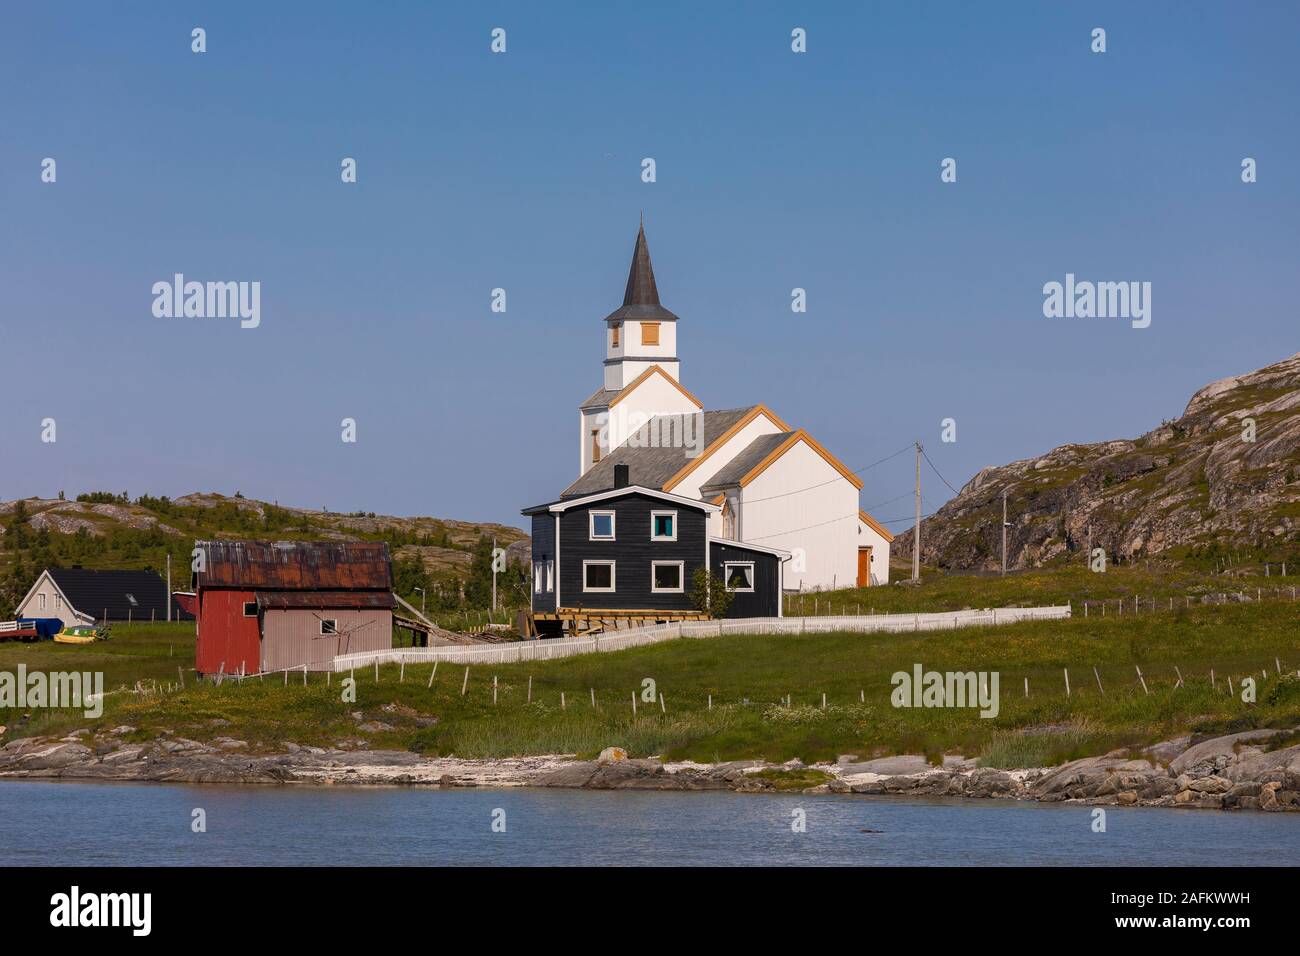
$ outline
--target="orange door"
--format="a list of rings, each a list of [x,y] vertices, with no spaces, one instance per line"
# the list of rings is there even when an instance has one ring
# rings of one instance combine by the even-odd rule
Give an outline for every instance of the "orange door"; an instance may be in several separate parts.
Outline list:
[[[871,546],[858,548],[857,583],[857,588],[865,587],[870,585],[870,579],[872,548]]]

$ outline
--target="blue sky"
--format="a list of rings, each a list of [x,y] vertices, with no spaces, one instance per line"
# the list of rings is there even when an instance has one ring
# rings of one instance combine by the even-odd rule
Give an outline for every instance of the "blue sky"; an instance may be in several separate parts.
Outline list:
[[[0,498],[105,489],[162,495],[214,489],[304,506],[520,522],[518,508],[550,498],[576,477],[577,404],[602,383],[603,319],[619,302],[642,209],[663,303],[678,314],[683,383],[713,409],[763,402],[858,469],[919,439],[947,479],[959,486],[981,467],[1043,452],[1060,443],[1133,436],[1179,413],[1193,390],[1208,382],[1297,352],[1300,187],[1290,166],[1300,149],[1297,4],[1004,4],[760,4],[97,4],[9,5],[0,18],[0,351],[7,386],[0,402],[0,457],[25,463],[0,470]],[[262,326],[245,330],[234,321],[154,318],[151,285],[179,271],[191,279],[261,281]],[[1152,282],[1152,322],[1044,318],[1042,286],[1070,272],[1082,279]],[[884,520],[908,515],[913,468],[907,454],[863,473],[863,504]],[[950,496],[929,469],[923,478],[928,511]],[[340,183],[342,157],[358,159],[359,183]],[[790,29],[807,28],[809,53],[790,52]],[[491,55],[489,31],[507,29],[508,53]],[[790,312],[790,289],[807,289],[808,313]],[[491,288],[507,289],[507,314],[489,311]],[[341,418],[358,420],[357,444],[340,442]],[[957,158],[958,182],[939,182],[942,158]],[[207,29],[208,53],[190,52],[192,27]],[[1240,161],[1258,160],[1259,182],[1241,183]],[[957,419],[958,442],[940,443],[940,421]],[[1092,54],[1089,32],[1105,27],[1109,51]],[[57,159],[58,183],[39,181],[45,156]],[[658,182],[641,183],[640,161],[656,159]],[[44,417],[57,420],[57,443],[40,442]]]

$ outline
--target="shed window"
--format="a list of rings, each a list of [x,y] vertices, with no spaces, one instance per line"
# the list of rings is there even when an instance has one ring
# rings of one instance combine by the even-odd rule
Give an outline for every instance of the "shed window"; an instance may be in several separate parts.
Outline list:
[[[739,563],[727,562],[724,565],[724,576],[727,590],[739,592],[754,592],[754,566],[752,562]]]
[[[583,562],[583,591],[588,592],[613,592],[615,588],[615,561],[598,561],[588,560]]]
[[[678,593],[683,592],[684,562],[680,561],[665,562],[661,561],[652,562],[652,591],[656,593]]]
[[[615,511],[592,511],[589,515],[589,540],[615,540]]]
[[[252,602],[244,602],[243,607],[243,616],[248,617],[256,617],[258,613],[258,607],[256,601]]]
[[[641,322],[640,325],[642,345],[652,345],[656,346],[660,344],[660,331],[658,322]]]
[[[57,594],[55,596],[55,609],[58,610],[62,609],[63,605],[63,601],[61,595]]]
[[[128,601],[132,607],[138,607],[138,602],[134,595],[130,593],[126,593],[125,596]]]
[[[320,633],[324,635],[338,634],[337,619],[320,619]]]
[[[43,592],[38,595],[38,606],[40,610],[44,610],[46,607],[46,603],[47,597]]]

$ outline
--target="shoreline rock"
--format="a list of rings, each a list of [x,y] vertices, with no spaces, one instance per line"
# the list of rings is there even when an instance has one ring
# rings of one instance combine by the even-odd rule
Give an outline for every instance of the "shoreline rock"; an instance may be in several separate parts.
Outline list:
[[[602,790],[789,792],[995,799],[1227,810],[1300,811],[1300,744],[1270,752],[1263,748],[1277,731],[1255,730],[1192,743],[1188,737],[1147,748],[1139,759],[1120,752],[1078,759],[1056,767],[1005,770],[976,766],[973,760],[948,756],[939,768],[914,755],[810,765],[797,761],[776,765],[753,760],[706,764],[631,758],[620,748],[607,748],[596,761],[584,761],[561,755],[480,760],[426,757],[411,752],[328,749],[283,741],[284,753],[249,754],[247,742],[224,735],[209,744],[169,735],[143,743],[122,740],[133,728],[121,727],[90,740],[83,730],[67,736],[18,739],[0,747],[0,778],[246,785],[315,785],[469,787],[547,787]],[[1171,758],[1164,767],[1155,755]]]

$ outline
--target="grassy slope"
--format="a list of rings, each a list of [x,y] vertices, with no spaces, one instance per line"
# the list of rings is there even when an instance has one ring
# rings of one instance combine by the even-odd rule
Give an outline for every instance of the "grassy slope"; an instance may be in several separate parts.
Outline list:
[[[711,760],[753,757],[823,759],[843,753],[960,752],[1004,765],[1048,763],[1191,732],[1212,733],[1254,726],[1300,726],[1300,682],[1276,679],[1274,658],[1292,675],[1300,664],[1300,603],[1278,601],[1055,622],[1031,622],[1003,628],[915,634],[748,637],[675,641],[650,647],[552,662],[471,667],[468,694],[459,694],[465,669],[443,664],[429,690],[430,666],[410,666],[401,684],[395,664],[384,667],[377,685],[370,670],[357,674],[357,704],[341,702],[339,677],[298,679],[195,686],[149,698],[113,695],[103,718],[93,723],[67,712],[37,713],[18,733],[35,733],[87,723],[103,728],[130,722],[146,737],[165,730],[200,740],[227,734],[276,750],[283,741],[327,745],[364,738],[371,745],[480,758],[529,753],[590,753],[618,744],[635,754]],[[116,641],[86,648],[0,644],[0,669],[12,670],[18,661],[53,669],[103,667],[108,688],[146,677],[175,682],[181,646],[191,631],[164,626],[122,628]],[[980,719],[974,710],[892,708],[890,674],[919,663],[933,670],[999,671],[1002,709],[996,720]],[[634,721],[630,697],[648,677],[665,696],[667,715],[645,703]],[[1226,695],[1224,678],[1261,677],[1257,704]],[[414,719],[381,710],[392,702],[440,718],[436,727],[420,728]],[[393,725],[392,731],[360,732],[352,712]],[[1070,669],[1073,696],[1064,695],[1063,666]],[[1139,686],[1134,665],[1141,666],[1150,694]],[[1099,694],[1091,667],[1096,666],[1107,692]],[[0,711],[0,721],[14,726],[17,715]],[[492,676],[498,676],[498,704],[492,704]],[[1208,685],[1209,668],[1216,670],[1217,692]],[[1174,689],[1176,666],[1187,682]],[[597,709],[591,707],[589,689],[597,690]],[[531,676],[534,702],[525,702]],[[790,694],[793,707],[777,703]]]

